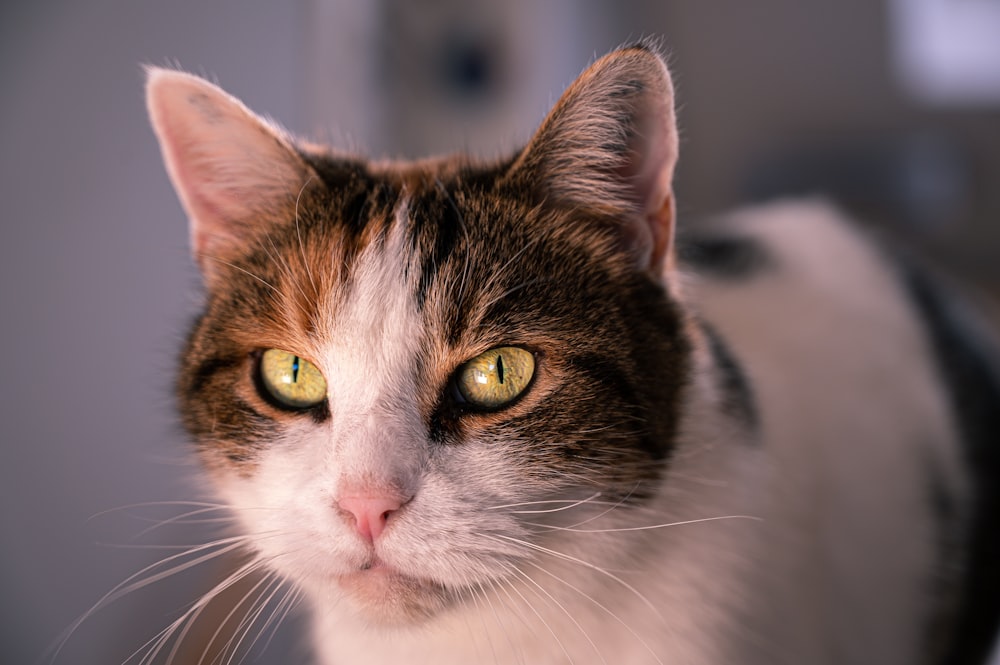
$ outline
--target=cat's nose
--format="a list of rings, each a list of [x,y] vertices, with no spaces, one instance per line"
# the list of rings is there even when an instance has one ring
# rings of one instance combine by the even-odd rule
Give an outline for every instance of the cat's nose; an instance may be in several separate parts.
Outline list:
[[[389,492],[372,492],[366,493],[349,494],[338,499],[337,504],[348,520],[352,519],[356,531],[363,538],[372,543],[381,536],[387,525],[389,518],[405,503],[405,499],[395,493]]]

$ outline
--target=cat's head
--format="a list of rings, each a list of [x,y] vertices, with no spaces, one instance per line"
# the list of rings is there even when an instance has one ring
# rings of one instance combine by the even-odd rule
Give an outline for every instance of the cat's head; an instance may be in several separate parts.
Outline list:
[[[183,419],[219,492],[232,505],[256,552],[280,573],[315,594],[343,597],[357,612],[380,621],[401,622],[427,617],[555,556],[592,549],[594,535],[564,528],[613,515],[619,525],[654,495],[671,455],[690,364],[684,317],[672,296],[673,172],[678,148],[670,79],[662,60],[650,47],[624,48],[596,62],[568,89],[524,150],[499,164],[452,158],[409,163],[375,163],[297,143],[212,84],[180,72],[151,69],[148,86],[149,111],[172,180],[189,218],[193,250],[206,284],[206,304],[184,350],[177,385]]]

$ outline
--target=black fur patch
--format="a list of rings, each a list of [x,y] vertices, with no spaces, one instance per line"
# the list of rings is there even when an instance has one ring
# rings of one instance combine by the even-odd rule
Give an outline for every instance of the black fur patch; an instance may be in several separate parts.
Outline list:
[[[718,378],[721,390],[724,396],[724,407],[731,414],[738,418],[749,427],[756,429],[759,423],[756,403],[752,388],[743,370],[731,353],[726,343],[714,328],[703,321],[701,325],[709,341],[710,349],[715,361],[715,365],[719,372]]]
[[[937,561],[941,562],[927,586],[935,605],[925,627],[926,658],[923,662],[932,665],[950,664],[949,654],[954,648],[952,638],[962,591],[959,583],[964,572],[959,568],[966,549],[963,542],[966,528],[961,514],[962,508],[947,480],[943,475],[937,461],[930,457],[925,462],[926,486],[936,534],[935,544]]]
[[[192,392],[200,392],[205,388],[214,375],[221,371],[231,370],[239,365],[243,359],[213,356],[204,360],[198,364],[192,373],[186,388]]]
[[[1000,379],[994,363],[996,359],[983,340],[974,334],[950,294],[946,293],[925,274],[904,262],[902,266],[903,280],[920,315],[927,326],[941,378],[947,387],[962,443],[971,486],[970,504],[965,511],[964,534],[961,541],[964,576],[958,591],[958,601],[950,628],[943,636],[945,648],[933,647],[941,655],[933,665],[984,665],[996,641],[1000,624]],[[938,509],[951,506],[951,499],[943,503],[942,490],[939,483],[931,487],[930,499]],[[949,523],[940,537],[948,539],[955,525]],[[946,518],[949,510],[938,511],[940,520]]]
[[[419,309],[423,309],[430,286],[437,274],[438,269],[455,249],[464,223],[463,214],[451,193],[442,184],[411,203],[410,215],[411,233],[417,254],[423,258],[416,297]]]
[[[698,233],[691,233],[679,237],[678,247],[679,257],[683,263],[692,267],[699,272],[704,272],[716,277],[728,279],[743,279],[751,277],[767,269],[774,267],[774,259],[764,246],[754,239],[745,236]]]

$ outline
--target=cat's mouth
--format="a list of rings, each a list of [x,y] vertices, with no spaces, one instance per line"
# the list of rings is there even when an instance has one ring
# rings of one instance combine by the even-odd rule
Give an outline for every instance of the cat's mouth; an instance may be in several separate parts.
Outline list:
[[[388,564],[375,555],[363,561],[354,571],[339,576],[339,581],[353,581],[358,580],[362,581],[386,578],[397,578],[408,579],[410,576],[403,574],[394,567]]]
[[[350,598],[361,613],[371,620],[386,624],[398,624],[411,623],[429,618],[448,605],[450,595],[445,587],[434,581],[405,574],[377,557],[364,561],[356,570],[336,577],[337,585]]]

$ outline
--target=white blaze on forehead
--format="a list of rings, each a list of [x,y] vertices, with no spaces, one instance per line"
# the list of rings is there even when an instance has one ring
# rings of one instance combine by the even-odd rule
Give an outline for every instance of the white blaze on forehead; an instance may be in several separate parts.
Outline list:
[[[405,198],[397,207],[394,220],[383,243],[372,243],[357,257],[347,297],[331,314],[330,338],[319,360],[327,380],[332,419],[331,450],[339,479],[355,482],[397,483],[410,480],[418,462],[425,433],[416,399],[423,324],[405,274],[410,250],[404,231],[408,212]]]

